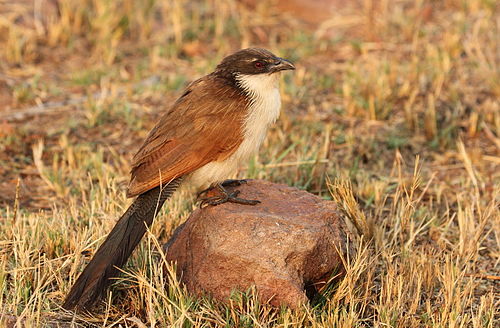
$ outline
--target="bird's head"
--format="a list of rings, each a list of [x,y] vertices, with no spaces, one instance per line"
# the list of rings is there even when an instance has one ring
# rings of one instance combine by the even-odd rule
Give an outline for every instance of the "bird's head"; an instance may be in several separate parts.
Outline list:
[[[259,48],[248,48],[236,52],[224,58],[215,70],[222,73],[236,75],[246,75],[271,74],[285,70],[294,70],[295,66],[290,61],[276,56],[268,50]]]
[[[279,78],[279,72],[286,70],[294,70],[295,66],[290,61],[276,56],[268,50],[259,48],[248,48],[236,52],[224,58],[215,70],[214,74],[226,79],[246,91],[253,93],[265,93],[266,89],[276,89]]]

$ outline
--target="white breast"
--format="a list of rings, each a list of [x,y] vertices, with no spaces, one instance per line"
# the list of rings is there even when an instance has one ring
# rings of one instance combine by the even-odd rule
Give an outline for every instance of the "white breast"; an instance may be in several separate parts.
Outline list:
[[[279,88],[279,73],[275,73],[270,75],[266,74],[252,75],[238,75],[237,79],[241,86],[248,94],[252,98],[244,124],[244,138],[241,144],[235,153],[222,162],[212,162],[193,172],[190,177],[189,181],[191,185],[198,189],[206,188],[212,184],[230,178],[237,170],[240,166],[244,164],[253,156],[257,153],[267,133],[269,126],[276,121],[279,115],[281,103]]]

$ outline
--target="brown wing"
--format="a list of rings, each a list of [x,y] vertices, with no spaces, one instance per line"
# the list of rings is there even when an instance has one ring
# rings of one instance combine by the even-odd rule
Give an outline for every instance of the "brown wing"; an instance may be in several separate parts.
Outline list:
[[[210,162],[223,160],[233,153],[242,142],[243,134],[243,121],[248,103],[246,99],[237,89],[212,75],[209,75],[192,83],[152,130],[139,150],[133,158],[131,173],[131,179],[128,189],[127,196],[132,197],[191,172]]]

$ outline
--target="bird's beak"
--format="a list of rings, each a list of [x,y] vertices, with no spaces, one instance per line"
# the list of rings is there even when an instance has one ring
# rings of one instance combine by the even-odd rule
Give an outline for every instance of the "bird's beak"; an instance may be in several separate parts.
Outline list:
[[[277,57],[276,60],[276,61],[271,68],[272,73],[273,72],[276,72],[286,70],[295,70],[295,66],[289,61],[285,59]]]

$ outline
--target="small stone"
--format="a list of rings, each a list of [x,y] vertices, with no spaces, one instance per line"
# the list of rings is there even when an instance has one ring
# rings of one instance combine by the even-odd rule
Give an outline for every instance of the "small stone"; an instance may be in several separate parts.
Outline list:
[[[228,189],[236,189],[241,191],[238,197],[249,199],[258,199],[262,203],[253,206],[230,203],[195,210],[184,224],[179,227],[165,247],[167,260],[177,262],[178,275],[190,292],[197,295],[208,294],[222,301],[227,300],[233,290],[245,291],[254,285],[261,301],[277,306],[284,305],[297,308],[326,283],[334,274],[341,276],[344,271],[339,251],[345,255],[347,242],[347,233],[342,218],[334,202],[324,200],[307,192],[284,185],[258,180],[250,180],[240,186]]]

